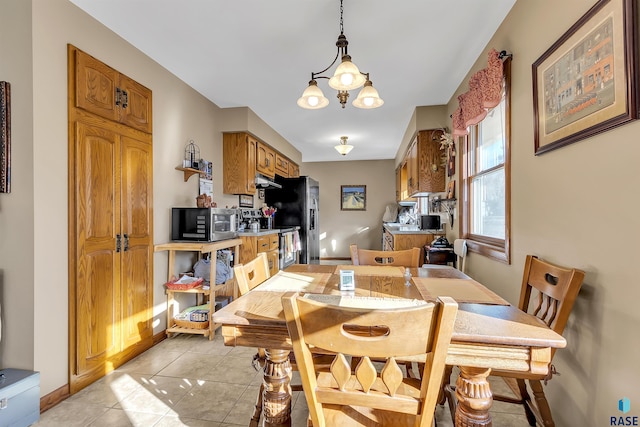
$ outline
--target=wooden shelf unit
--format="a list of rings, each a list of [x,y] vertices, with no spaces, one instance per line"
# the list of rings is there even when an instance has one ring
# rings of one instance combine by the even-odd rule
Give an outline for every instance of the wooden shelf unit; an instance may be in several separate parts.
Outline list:
[[[200,286],[186,290],[166,290],[167,298],[167,326],[166,333],[168,337],[172,333],[187,333],[208,336],[209,340],[213,340],[214,332],[220,325],[214,324],[212,320],[215,309],[215,296],[219,292],[233,286],[233,299],[237,298],[238,294],[234,278],[220,285],[215,285],[216,271],[216,251],[224,249],[232,249],[236,260],[239,254],[239,248],[242,243],[241,239],[237,238],[213,242],[174,242],[157,245],[153,248],[155,252],[168,251],[168,281],[175,277],[175,253],[182,251],[199,253],[199,258],[205,253],[210,253],[210,289],[204,289]],[[204,329],[179,327],[174,321],[176,303],[175,298],[175,293],[184,293],[196,295],[197,305],[201,305],[208,296],[209,306],[209,327]]]

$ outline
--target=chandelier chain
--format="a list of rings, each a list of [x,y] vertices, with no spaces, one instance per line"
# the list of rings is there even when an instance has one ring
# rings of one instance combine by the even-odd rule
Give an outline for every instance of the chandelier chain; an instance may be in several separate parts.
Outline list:
[[[343,0],[340,0],[340,32],[342,35],[344,31],[343,28]]]

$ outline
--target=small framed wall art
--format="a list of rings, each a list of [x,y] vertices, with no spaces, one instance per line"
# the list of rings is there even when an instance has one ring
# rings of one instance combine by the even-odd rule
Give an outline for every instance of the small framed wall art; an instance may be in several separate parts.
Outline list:
[[[366,185],[342,185],[340,195],[341,210],[354,211],[366,211]]]
[[[253,208],[253,204],[254,196],[252,195],[239,195],[239,207]]]

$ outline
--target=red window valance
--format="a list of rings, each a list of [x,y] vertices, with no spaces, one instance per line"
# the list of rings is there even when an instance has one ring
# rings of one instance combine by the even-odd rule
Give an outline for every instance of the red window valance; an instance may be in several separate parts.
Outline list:
[[[469,81],[469,91],[458,96],[459,106],[452,115],[452,136],[462,136],[468,133],[467,127],[477,124],[485,118],[488,110],[498,105],[501,99],[503,90],[503,62],[500,54],[493,48],[488,55],[488,67],[473,74]]]

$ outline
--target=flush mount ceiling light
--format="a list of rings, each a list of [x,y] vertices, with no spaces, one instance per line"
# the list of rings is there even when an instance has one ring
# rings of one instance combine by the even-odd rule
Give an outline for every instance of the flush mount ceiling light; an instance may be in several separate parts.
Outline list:
[[[340,139],[341,140],[340,144],[335,146],[334,148],[343,156],[344,156],[350,152],[353,148],[353,146],[352,145],[348,145],[347,142],[348,137],[346,136],[341,136]]]
[[[340,34],[336,43],[337,53],[332,63],[326,68],[319,72],[312,72],[310,83],[296,103],[301,107],[307,109],[318,109],[326,107],[329,102],[318,86],[316,79],[328,79],[329,86],[338,91],[337,97],[344,109],[349,95],[349,91],[364,86],[352,104],[357,108],[370,109],[380,107],[384,102],[381,98],[369,79],[369,73],[362,73],[352,61],[347,49],[348,42],[344,34],[343,23],[343,0],[340,0]],[[333,77],[321,76],[335,64],[338,58],[341,58],[341,63],[336,69]]]

